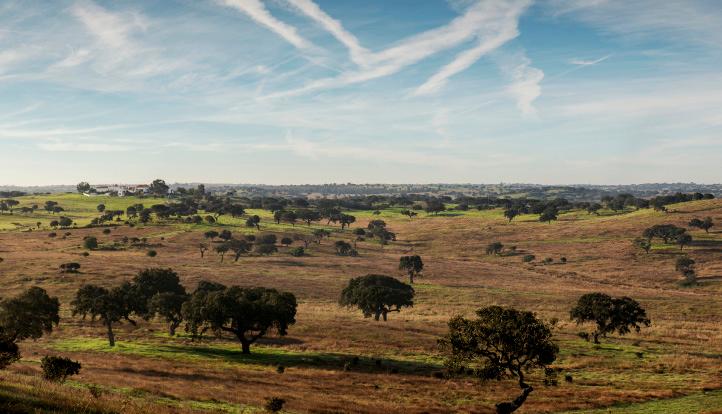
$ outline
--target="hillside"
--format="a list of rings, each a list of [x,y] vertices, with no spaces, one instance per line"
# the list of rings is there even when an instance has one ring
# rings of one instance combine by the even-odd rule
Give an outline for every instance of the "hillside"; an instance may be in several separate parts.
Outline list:
[[[513,381],[481,383],[471,377],[437,378],[444,365],[436,341],[445,333],[447,321],[454,315],[470,315],[479,307],[495,304],[533,311],[546,320],[557,319],[554,337],[562,352],[554,365],[562,371],[558,386],[545,386],[538,371],[528,379],[536,389],[519,413],[618,412],[722,412],[722,330],[719,324],[722,306],[722,200],[703,200],[669,206],[667,213],[647,209],[617,213],[602,210],[599,216],[578,211],[561,214],[558,221],[540,224],[536,215],[522,215],[509,222],[501,210],[457,211],[408,218],[395,207],[379,211],[348,211],[357,218],[350,230],[322,221],[314,225],[274,223],[270,211],[248,209],[245,214],[261,216],[261,231],[282,234],[309,234],[320,227],[332,231],[331,237],[309,247],[307,257],[292,257],[285,246],[271,256],[245,255],[236,262],[226,256],[224,261],[210,251],[201,259],[198,247],[206,230],[226,228],[235,234],[259,232],[246,226],[244,217],[221,216],[216,224],[191,224],[162,221],[136,225],[52,230],[47,225],[56,215],[41,211],[0,215],[0,272],[5,298],[37,284],[61,299],[61,324],[49,337],[20,343],[24,359],[1,373],[0,406],[12,413],[32,405],[42,412],[260,412],[268,397],[279,396],[287,401],[283,412],[314,413],[403,413],[492,412],[495,401],[518,392]],[[146,267],[172,267],[191,290],[202,279],[233,285],[273,287],[294,293],[300,302],[296,319],[287,336],[263,338],[247,356],[230,336],[193,341],[183,330],[171,338],[161,321],[117,324],[117,347],[109,348],[102,326],[71,316],[69,303],[82,283],[116,286]],[[415,282],[415,306],[390,315],[388,322],[376,322],[337,304],[340,293],[350,278],[375,272],[404,278],[397,269],[399,257],[411,253],[423,256],[425,273]],[[576,335],[583,329],[569,320],[569,310],[581,294],[598,291],[636,299],[645,307],[653,325],[623,337],[613,335],[595,346]],[[17,197],[22,206],[57,201],[80,227],[98,215],[96,205],[103,202],[108,210],[124,210],[135,202],[154,203],[148,199],[62,195]],[[630,243],[652,224],[672,224],[686,228],[690,219],[711,217],[717,225],[709,233],[691,228],[692,244],[682,249],[656,241],[648,255]],[[335,255],[334,241],[354,241],[353,230],[375,219],[383,219],[398,238],[385,247],[372,240],[357,241],[358,258]],[[37,378],[41,356],[60,353],[82,362],[82,372],[63,385],[47,385]],[[683,253],[696,260],[699,285],[685,288],[674,262]],[[83,257],[83,237],[92,236],[115,250],[96,250]],[[68,261],[81,263],[80,274],[60,274],[57,266]],[[498,241],[506,246],[504,255],[486,255],[487,244]],[[145,247],[130,247],[123,238],[147,238]],[[535,255],[532,263],[522,263],[523,255]],[[156,257],[147,256],[149,248],[158,252]]]

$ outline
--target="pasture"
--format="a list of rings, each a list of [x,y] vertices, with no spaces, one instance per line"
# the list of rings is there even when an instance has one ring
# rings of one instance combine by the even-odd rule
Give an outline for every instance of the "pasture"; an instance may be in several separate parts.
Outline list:
[[[710,217],[722,224],[722,200],[705,200],[671,205],[667,213],[647,209],[621,212],[601,211],[599,216],[580,211],[562,214],[556,222],[540,223],[535,215],[522,215],[509,222],[500,209],[457,211],[408,218],[393,207],[379,211],[344,211],[358,218],[349,230],[322,220],[314,225],[275,223],[270,211],[247,209],[246,214],[261,216],[261,231],[282,235],[307,234],[320,227],[331,231],[331,237],[310,246],[305,257],[292,257],[283,245],[273,256],[244,255],[237,262],[208,251],[202,259],[198,250],[205,231],[227,229],[238,235],[259,233],[243,219],[223,215],[215,224],[193,224],[159,220],[144,224],[84,228],[98,213],[96,205],[103,202],[108,210],[124,210],[135,203],[154,204],[162,200],[130,197],[88,197],[72,194],[18,197],[19,207],[55,200],[79,227],[53,230],[47,224],[59,215],[39,209],[29,214],[0,214],[0,274],[3,298],[37,285],[61,300],[61,323],[49,336],[21,343],[22,360],[0,373],[0,399],[8,410],[41,405],[46,412],[261,412],[266,399],[277,395],[287,401],[283,412],[296,413],[493,413],[495,403],[519,392],[514,381],[482,382],[470,377],[437,378],[444,362],[436,344],[453,315],[468,315],[482,306],[499,305],[532,311],[545,320],[556,320],[554,336],[561,353],[554,365],[561,373],[557,386],[543,386],[543,375],[537,372],[528,379],[535,389],[519,413],[593,413],[722,412],[722,227],[706,232],[689,229],[695,241],[684,249],[656,242],[648,254],[633,247],[632,240],[653,224],[674,224],[685,228],[692,217]],[[232,337],[193,339],[181,329],[171,338],[161,320],[116,325],[117,346],[109,348],[102,325],[71,316],[69,303],[82,283],[114,286],[147,267],[169,267],[179,273],[182,283],[191,291],[201,279],[232,285],[271,287],[294,293],[299,301],[298,314],[286,337],[264,337],[247,356]],[[406,280],[397,268],[400,255],[422,255],[425,265],[423,275],[416,280],[414,306],[390,315],[387,323],[364,318],[358,310],[338,307],[339,294],[351,278],[371,273],[391,275]],[[590,291],[633,297],[645,307],[653,325],[622,337],[612,335],[597,345],[581,340],[577,332],[590,328],[570,322],[569,311],[579,296]],[[338,240],[354,241],[353,230],[375,219],[383,219],[398,239],[385,246],[373,240],[357,241],[358,257],[337,256],[332,243]],[[82,372],[64,384],[47,384],[38,379],[40,357],[49,354],[66,355],[83,363]],[[157,255],[149,258],[146,246],[88,251],[82,247],[84,236],[95,236],[102,243],[121,245],[124,237],[145,238]],[[684,288],[674,262],[683,253],[697,261],[699,285]],[[498,241],[514,249],[500,255],[485,255],[486,245]],[[57,266],[70,261],[82,264],[78,274],[60,274]],[[529,264],[520,259],[529,253],[537,258]]]

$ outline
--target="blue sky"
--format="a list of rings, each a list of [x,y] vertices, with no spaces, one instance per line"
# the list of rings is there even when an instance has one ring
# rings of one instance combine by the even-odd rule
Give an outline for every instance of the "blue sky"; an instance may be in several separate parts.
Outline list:
[[[71,184],[83,180],[94,182],[147,182],[160,176],[170,182],[261,183],[390,182],[513,182],[598,184],[675,181],[722,182],[722,5],[719,1],[633,0],[271,0],[23,1],[6,0],[0,3],[0,185]]]

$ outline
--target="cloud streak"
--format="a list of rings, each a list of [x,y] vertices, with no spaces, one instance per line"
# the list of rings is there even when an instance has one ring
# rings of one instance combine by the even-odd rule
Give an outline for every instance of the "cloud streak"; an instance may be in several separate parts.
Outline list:
[[[256,22],[272,31],[294,46],[299,49],[307,49],[311,47],[311,43],[299,35],[296,28],[281,21],[272,16],[268,10],[260,0],[217,0],[220,4],[237,10],[245,14]]]

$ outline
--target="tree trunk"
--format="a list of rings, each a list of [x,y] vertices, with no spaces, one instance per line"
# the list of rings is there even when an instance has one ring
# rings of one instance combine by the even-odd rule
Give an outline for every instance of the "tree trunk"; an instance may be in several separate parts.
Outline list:
[[[242,352],[244,354],[250,354],[250,348],[251,342],[246,340],[243,338],[241,338]]]
[[[594,344],[598,344],[600,343],[599,340],[599,333],[595,333],[597,332],[593,333],[593,340]]]
[[[381,311],[376,311],[374,315],[374,317],[375,321],[379,321],[381,313]]]
[[[496,410],[497,414],[510,414],[519,409],[533,389],[530,385],[522,389],[522,393],[514,400],[511,402],[507,402],[496,404]]]
[[[115,343],[115,339],[114,334],[112,328],[112,323],[110,322],[106,322],[108,339],[109,341],[109,345],[110,347],[114,347]]]
[[[169,334],[172,338],[175,335],[177,327],[180,325],[180,321],[171,321],[169,325]]]
[[[415,283],[414,282],[414,277],[413,273],[409,273],[409,279],[411,284]]]
[[[384,323],[385,322],[387,321],[387,311],[383,311],[382,314]]]

